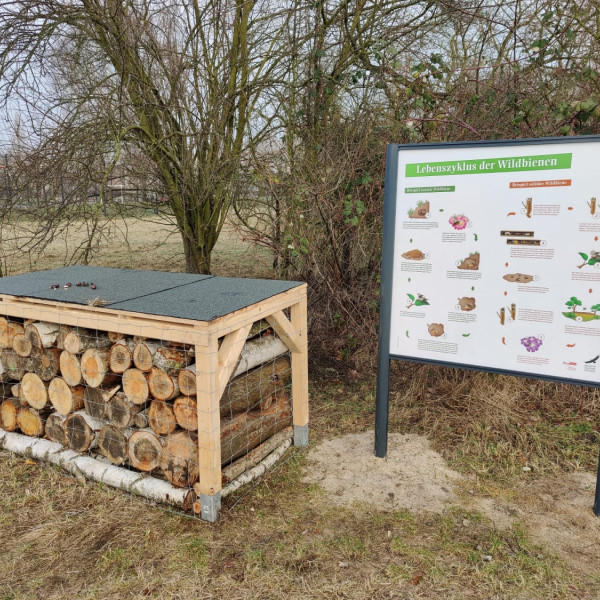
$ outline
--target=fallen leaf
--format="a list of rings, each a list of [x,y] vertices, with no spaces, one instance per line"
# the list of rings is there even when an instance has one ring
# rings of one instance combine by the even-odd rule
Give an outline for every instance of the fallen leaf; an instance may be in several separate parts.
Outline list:
[[[506,341],[505,337],[502,337],[502,344],[506,345]]]
[[[505,266],[508,267],[509,265],[508,261],[507,263],[506,261]]]
[[[507,218],[509,216],[514,216],[517,214],[514,212],[510,212],[507,214]]]
[[[421,571],[417,572],[409,581],[412,585],[418,585],[422,579],[423,575],[423,572]]]
[[[594,290],[590,288],[588,291],[590,292],[588,293],[592,293],[593,291]]]
[[[598,236],[595,236],[594,239],[594,241],[598,241],[599,237],[598,239]]]
[[[573,207],[568,207],[568,210],[573,210]]]
[[[504,291],[504,295],[507,296],[507,291]]]
[[[28,465],[36,465],[36,462],[30,459],[26,459],[25,464]]]
[[[573,344],[569,344],[565,345],[569,348],[571,348],[575,347],[576,344],[574,343]]]

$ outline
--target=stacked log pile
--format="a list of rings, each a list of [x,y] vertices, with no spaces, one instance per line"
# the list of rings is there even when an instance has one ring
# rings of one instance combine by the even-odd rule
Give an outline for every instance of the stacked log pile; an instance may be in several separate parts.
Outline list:
[[[0,317],[0,427],[7,431],[46,438],[80,453],[100,453],[113,464],[159,475],[177,487],[192,487],[198,480],[198,416],[196,375],[193,348],[158,341],[40,322],[27,322]],[[261,321],[253,327],[227,387],[220,401],[221,427],[221,461],[224,466],[224,480],[253,466],[291,424],[291,368],[286,346]]]

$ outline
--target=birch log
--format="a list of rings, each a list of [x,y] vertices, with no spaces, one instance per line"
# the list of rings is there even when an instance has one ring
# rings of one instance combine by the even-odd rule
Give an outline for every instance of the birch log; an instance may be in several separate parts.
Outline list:
[[[50,401],[56,411],[61,415],[66,416],[72,412],[79,410],[84,407],[84,393],[86,388],[82,385],[74,386],[69,386],[63,378],[57,377],[50,382],[48,389],[48,393]]]
[[[85,388],[84,395],[84,404],[86,412],[97,419],[106,419],[108,402],[118,391],[120,386],[115,386],[111,389],[91,388]]]
[[[79,354],[88,349],[93,349],[106,348],[112,345],[111,341],[105,333],[87,329],[83,329],[73,329],[64,339],[64,349],[74,354]]]
[[[56,412],[49,415],[46,421],[45,433],[47,438],[52,441],[61,444],[61,446],[68,446],[68,440],[65,431],[64,424],[66,417]]]
[[[145,404],[149,396],[148,382],[144,373],[138,369],[134,368],[130,368],[122,374],[122,381],[123,391],[129,400],[135,404]]]
[[[174,431],[177,427],[177,421],[173,411],[173,404],[155,400],[151,402],[148,412],[148,421],[151,428],[157,435],[167,435]]]
[[[227,464],[247,453],[279,431],[290,425],[292,413],[290,398],[282,398],[266,411],[252,411],[245,413],[241,413],[233,418],[221,424],[221,460],[223,465]]]
[[[121,465],[128,459],[128,441],[134,431],[130,428],[120,428],[110,424],[106,424],[101,430],[99,434],[98,445],[100,452],[110,460],[114,465]]]
[[[226,467],[222,468],[222,482],[227,483],[237,478],[243,473],[256,465],[274,450],[286,441],[293,438],[293,427],[287,427],[272,436],[264,442]]]
[[[222,418],[231,417],[235,414],[259,407],[265,411],[277,399],[277,395],[290,385],[291,377],[291,364],[288,356],[283,356],[256,368],[231,380],[220,400],[220,412]]]
[[[136,345],[131,338],[126,338],[118,341],[111,346],[109,358],[109,366],[112,372],[119,374],[121,374],[131,367],[133,358],[133,351]]]
[[[59,444],[54,442],[37,438],[32,438],[14,433],[0,432],[0,447],[17,454],[52,463],[62,468],[77,477],[85,476],[89,479],[141,496],[153,501],[166,503],[186,510],[190,510],[195,499],[193,490],[176,488],[167,482],[142,474],[104,463],[91,457],[78,455],[70,450],[63,450]]]
[[[0,423],[3,429],[7,431],[15,431],[18,427],[17,417],[21,406],[20,401],[16,398],[7,398],[2,401],[0,408]]]
[[[198,431],[197,401],[194,397],[186,396],[180,396],[174,400],[173,411],[177,424],[184,429],[188,431]]]
[[[231,380],[262,364],[267,363],[288,352],[288,350],[284,343],[274,335],[249,340],[243,347],[237,365],[232,374]],[[196,365],[192,364],[178,372],[178,382],[182,394],[189,396],[193,396],[197,394],[196,385]]]
[[[21,394],[20,398],[26,402],[30,406],[35,409],[40,410],[50,406],[48,391],[47,392],[49,384],[45,382],[35,373],[26,373],[21,381],[20,394]]]
[[[20,356],[25,358],[30,356],[33,348],[33,346],[30,340],[26,338],[24,333],[18,333],[13,336],[12,341],[12,347],[15,352]]]
[[[105,348],[90,348],[85,350],[81,358],[81,370],[84,381],[91,387],[95,388],[104,387],[108,387],[114,384],[121,379],[118,375],[110,372],[109,363],[109,350]]]
[[[44,381],[50,382],[60,371],[60,357],[61,351],[57,348],[34,348],[32,351],[31,358],[33,366],[33,371]]]
[[[22,323],[11,320],[4,317],[0,317],[0,349],[7,349],[12,348],[13,338],[15,334],[24,334],[24,327]]]
[[[59,362],[61,376],[69,385],[74,386],[81,384],[83,381],[81,370],[80,358],[76,355],[72,354],[65,350],[63,350],[60,355]]]
[[[191,362],[193,355],[191,351],[180,347],[164,345],[153,342],[145,341],[137,344],[133,351],[133,360],[135,367],[145,372],[149,372],[153,366],[155,366],[171,374],[176,374],[176,372],[185,367]]]
[[[44,434],[46,418],[50,413],[49,409],[37,410],[30,407],[20,407],[17,417],[17,422],[20,430],[26,435],[34,437],[39,437]]]
[[[118,392],[111,398],[107,402],[105,414],[107,420],[114,425],[121,427],[129,427],[133,425],[137,425],[135,422],[135,418],[138,413],[143,410],[144,405],[131,402],[127,397],[124,392]]]
[[[198,447],[197,436],[193,433],[181,431],[177,431],[166,437],[162,450],[160,461],[160,467],[167,480],[174,485],[178,487],[192,487],[198,480],[199,475],[198,458],[199,454]]]
[[[180,392],[177,378],[158,367],[152,367],[147,377],[149,392],[156,400],[168,401],[177,397]]]
[[[53,347],[59,335],[59,325],[54,323],[40,322],[34,322],[25,326],[24,332],[25,338],[29,340],[34,348],[40,349]]]
[[[128,455],[132,466],[142,471],[147,472],[151,471],[159,467],[162,453],[162,443],[159,437],[157,437],[151,429],[135,430],[129,439],[128,450]]]
[[[64,341],[67,335],[72,331],[71,327],[64,325],[59,325],[59,332],[55,344],[55,346],[61,350],[64,350]]]
[[[12,348],[2,350],[0,354],[0,362],[1,362],[8,379],[15,381],[20,381],[27,372],[32,370],[32,362],[30,358],[26,358],[19,356]]]
[[[65,421],[64,427],[68,445],[71,449],[77,452],[86,452],[98,445],[99,433],[106,423],[105,422],[90,415],[83,411],[78,411],[69,415]]]

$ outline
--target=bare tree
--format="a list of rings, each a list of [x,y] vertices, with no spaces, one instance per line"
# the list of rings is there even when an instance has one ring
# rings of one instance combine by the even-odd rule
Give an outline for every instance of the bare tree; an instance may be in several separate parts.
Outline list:
[[[211,254],[236,191],[238,170],[248,149],[258,144],[269,128],[274,112],[264,91],[273,86],[289,53],[289,40],[286,35],[290,11],[274,0],[193,0],[186,4],[172,0],[3,0],[0,4],[0,98],[25,119],[32,152],[53,157],[52,163],[74,171],[74,163],[83,160],[85,168],[92,168],[94,161],[82,157],[93,153],[103,166],[97,178],[103,180],[131,148],[143,154],[164,191],[183,241],[188,272],[209,272]]]

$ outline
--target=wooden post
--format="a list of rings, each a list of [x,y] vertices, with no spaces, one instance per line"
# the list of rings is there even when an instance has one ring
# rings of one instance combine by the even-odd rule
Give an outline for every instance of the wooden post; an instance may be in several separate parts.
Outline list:
[[[308,420],[309,416],[308,401],[308,342],[307,319],[307,296],[304,292],[299,302],[290,307],[290,318],[291,324],[299,339],[297,351],[292,351],[291,355],[292,371],[292,391],[294,438],[294,446],[308,446]]]
[[[201,518],[210,522],[216,522],[220,505],[221,477],[220,420],[219,385],[219,355],[218,338],[216,333],[209,333],[206,337],[208,342],[206,346],[195,345],[197,394],[199,466],[199,480],[194,489],[200,495],[201,513]]]

